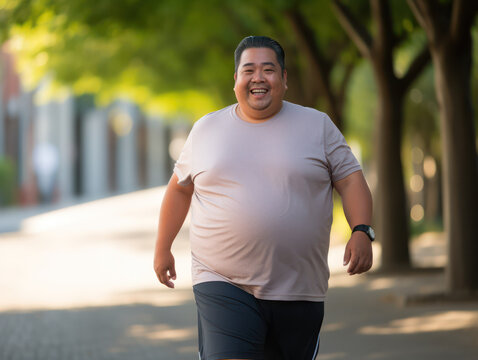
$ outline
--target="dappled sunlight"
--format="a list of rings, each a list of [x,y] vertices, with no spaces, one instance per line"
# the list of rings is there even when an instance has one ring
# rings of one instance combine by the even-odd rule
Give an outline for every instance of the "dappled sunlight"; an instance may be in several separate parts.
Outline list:
[[[165,187],[158,187],[140,191],[93,201],[34,216],[25,220],[22,225],[22,232],[30,234],[37,234],[51,231],[72,234],[80,230],[82,234],[91,233],[106,235],[117,234],[145,229],[155,232],[159,210]]]
[[[447,262],[447,255],[445,234],[441,232],[427,232],[414,239],[411,243],[411,262],[413,267],[420,268],[440,268],[445,266]],[[342,244],[332,241],[328,256],[328,261],[331,274],[345,274],[347,267],[343,267],[343,258],[346,244]],[[381,241],[377,241],[372,244],[374,261],[371,272],[380,269],[381,263]],[[371,288],[373,290],[380,290],[394,285],[392,280],[383,280],[374,284]],[[335,279],[331,286],[353,286],[353,281],[339,282],[335,283]],[[390,286],[385,286],[385,281],[387,281]]]
[[[379,276],[375,275],[369,276],[363,284],[364,288],[368,291],[376,292],[382,302],[393,303],[397,305],[402,306],[406,304],[408,298],[418,296],[445,293],[444,273],[435,271],[418,271],[387,276]]]
[[[478,311],[449,311],[430,315],[426,315],[396,320],[391,321],[388,325],[380,326],[367,326],[360,328],[359,333],[367,335],[388,335],[409,334],[431,332],[453,331],[470,328],[478,328]]]
[[[3,274],[15,274],[15,276],[2,276],[0,284],[3,289],[9,289],[0,299],[0,308],[67,308],[79,306],[122,304],[132,302],[162,303],[170,305],[179,302],[183,302],[181,289],[191,289],[190,273],[190,260],[188,254],[177,254],[178,281],[174,290],[167,289],[160,284],[153,271],[152,260],[153,251],[135,251],[117,241],[92,243],[90,238],[85,244],[79,241],[73,246],[61,242],[61,239],[56,240],[56,244],[44,243],[40,237],[30,241],[14,243],[1,245],[2,250],[8,250],[9,258],[2,259],[0,266]],[[146,288],[150,292],[143,292]],[[30,246],[29,251],[24,249]],[[22,257],[22,262],[18,261]]]
[[[444,232],[427,232],[420,235],[412,241],[410,245],[411,249],[411,258],[413,265],[421,267],[442,267],[446,266],[448,257],[447,255],[446,236]]]
[[[137,303],[148,304],[159,307],[163,307],[180,306],[193,301],[193,293],[191,289],[165,289],[160,290],[156,289],[145,289],[144,291],[138,290],[115,294],[114,299],[115,302],[127,304],[130,303]]]
[[[388,278],[379,278],[377,279],[372,279],[368,281],[368,285],[367,285],[370,290],[380,290],[392,288],[396,285],[396,279]]]
[[[81,204],[31,217],[24,221],[20,233],[0,234],[0,273],[13,275],[0,277],[0,288],[7,289],[0,298],[0,310],[35,309],[60,309],[91,306],[103,306],[133,303],[146,303],[161,306],[180,305],[192,299],[191,280],[190,249],[187,234],[187,223],[172,248],[176,258],[177,276],[176,287],[173,291],[160,284],[153,270],[153,255],[159,209],[165,187],[159,187]]]
[[[329,332],[338,331],[343,329],[347,326],[344,323],[341,322],[337,323],[323,324],[321,331],[324,332]]]
[[[347,288],[354,287],[360,284],[363,284],[364,280],[362,276],[360,275],[355,275],[351,276],[347,274],[344,269],[344,273],[339,275],[334,275],[329,281],[329,286],[332,288]]]
[[[196,312],[192,302],[180,306],[160,307],[143,304],[131,304],[123,306],[85,307],[69,309],[0,312],[1,335],[0,359],[36,359],[41,360],[66,359],[79,359],[98,360],[102,359],[119,360],[144,360],[148,359],[169,360],[187,360],[197,358],[191,355],[197,354]]]
[[[195,326],[186,328],[174,328],[166,324],[161,324],[159,325],[134,325],[129,328],[128,333],[129,336],[138,337],[144,338],[149,340],[176,341],[182,341],[194,338],[198,329]]]

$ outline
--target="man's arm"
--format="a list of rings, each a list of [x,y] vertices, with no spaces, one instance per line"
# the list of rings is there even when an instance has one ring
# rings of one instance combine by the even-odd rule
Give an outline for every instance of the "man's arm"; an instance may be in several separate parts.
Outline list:
[[[157,237],[154,258],[154,269],[160,282],[170,288],[174,288],[174,284],[171,280],[176,280],[175,262],[171,251],[171,246],[185,219],[189,209],[194,188],[193,182],[185,186],[177,184],[178,178],[174,173],[169,182],[161,205]]]
[[[357,171],[334,183],[334,186],[341,197],[346,218],[352,230],[357,225],[361,224],[370,225],[372,216],[372,199],[370,191],[363,175],[362,171]],[[368,271],[371,267],[373,263],[373,256],[371,242],[368,236],[363,231],[355,231],[352,235],[346,246],[344,257],[344,266],[349,265],[347,270],[350,275],[359,274]]]

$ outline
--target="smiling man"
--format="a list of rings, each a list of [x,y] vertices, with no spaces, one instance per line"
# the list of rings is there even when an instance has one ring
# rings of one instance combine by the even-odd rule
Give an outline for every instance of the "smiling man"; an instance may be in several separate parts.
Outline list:
[[[253,123],[262,122],[270,118],[280,111],[282,107],[282,103],[287,87],[287,73],[278,62],[274,50],[265,47],[263,48],[249,48],[240,54],[240,59],[236,59],[238,66],[234,75],[235,83],[234,89],[239,105],[237,108],[237,113],[242,119]]]
[[[239,359],[295,360],[316,359],[329,275],[327,260],[332,214],[332,192],[335,187],[341,196],[347,220],[353,231],[345,250],[344,263],[350,275],[359,274],[369,270],[372,265],[371,241],[375,237],[370,226],[372,210],[371,196],[360,167],[342,135],[325,113],[283,101],[288,82],[283,49],[275,40],[261,36],[251,36],[242,40],[235,52],[234,90],[238,103],[209,114],[195,123],[172,175],[161,208],[154,262],[155,271],[161,283],[173,288],[176,272],[171,247],[191,205],[192,212],[190,234],[192,257],[193,286],[198,312],[199,353],[201,360]]]

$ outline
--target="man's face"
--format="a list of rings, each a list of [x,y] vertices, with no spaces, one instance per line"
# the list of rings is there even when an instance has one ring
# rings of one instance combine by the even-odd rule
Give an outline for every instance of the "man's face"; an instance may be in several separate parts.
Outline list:
[[[283,72],[277,60],[275,52],[269,48],[249,48],[243,51],[237,71],[234,75],[235,83],[234,91],[239,104],[239,113],[247,120],[262,120],[267,119],[279,112],[282,106],[282,102],[287,86],[287,75],[285,69]]]

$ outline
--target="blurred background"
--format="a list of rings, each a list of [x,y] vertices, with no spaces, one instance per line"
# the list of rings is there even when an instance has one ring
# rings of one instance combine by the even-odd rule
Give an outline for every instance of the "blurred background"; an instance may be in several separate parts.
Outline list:
[[[478,45],[477,5],[472,1],[284,0],[170,0],[117,1],[109,0],[0,0],[0,224],[4,233],[22,230],[18,223],[33,214],[127,193],[143,194],[140,202],[124,196],[124,202],[109,202],[114,209],[130,207],[128,217],[148,200],[151,219],[158,215],[162,190],[193,123],[205,114],[235,102],[233,89],[234,49],[242,38],[249,35],[266,35],[278,40],[285,49],[289,88],[285,99],[327,112],[345,136],[362,165],[374,197],[378,263],[385,274],[421,267],[446,267],[446,277],[441,279],[445,293],[463,294],[477,298],[478,274],[473,264],[478,248],[475,224],[478,219],[478,157],[477,153]],[[337,197],[331,243],[343,244],[351,233]],[[101,234],[112,232],[121,217],[107,217],[110,208],[95,208],[96,222],[108,223]],[[52,213],[48,221],[50,232],[59,227],[64,235],[71,224],[58,213]],[[154,220],[142,227],[150,252],[156,224]]]
[[[442,163],[443,139],[440,129],[433,61],[429,57],[427,32],[417,21],[409,4],[403,1],[389,1],[383,13],[376,13],[368,1],[195,1],[138,1],[116,2],[3,0],[0,7],[2,45],[0,60],[0,207],[31,205],[62,202],[77,198],[96,198],[165,184],[192,123],[203,115],[233,102],[233,50],[242,37],[251,34],[265,34],[279,40],[286,50],[289,79],[288,100],[327,112],[342,131],[362,164],[378,205],[376,215],[390,219],[376,219],[381,237],[402,245],[397,263],[408,264],[405,247],[409,237],[431,230],[443,231]],[[476,99],[478,88],[477,51],[470,52],[468,83],[462,84],[471,99]],[[478,41],[477,28],[472,16],[463,37],[471,36],[473,45]],[[468,120],[476,160],[476,110]],[[347,227],[339,209],[334,229],[346,237]],[[444,1],[444,11],[452,7],[453,1]],[[394,222],[398,229],[388,232]]]

